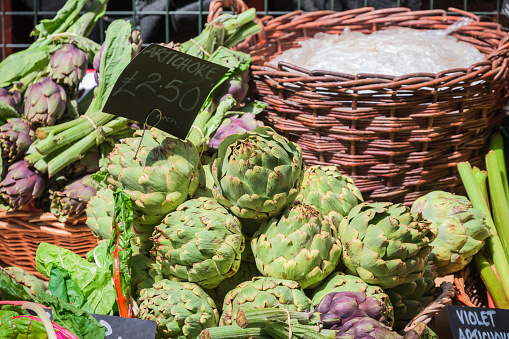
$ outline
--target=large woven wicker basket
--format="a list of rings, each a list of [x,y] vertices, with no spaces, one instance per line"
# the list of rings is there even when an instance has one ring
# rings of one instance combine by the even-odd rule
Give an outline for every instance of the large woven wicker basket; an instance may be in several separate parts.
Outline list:
[[[509,38],[498,23],[480,22],[478,17],[468,12],[452,9],[457,15],[449,15],[443,10],[410,11],[406,8],[393,8],[378,10],[371,8],[361,8],[342,12],[324,11],[305,13],[298,11],[275,18],[269,17],[262,18],[265,40],[259,39],[239,48],[253,55],[254,98],[269,104],[264,120],[279,132],[300,145],[307,165],[320,164],[337,165],[342,172],[351,176],[367,200],[391,201],[411,204],[416,198],[434,189],[461,193],[461,181],[456,169],[457,162],[470,161],[472,165],[481,165],[488,138],[504,117],[501,108],[506,104],[508,96],[508,66]],[[347,29],[364,33],[403,27],[419,29],[445,29],[463,16],[474,19],[470,25],[461,27],[451,35],[478,48],[485,56],[485,61],[463,69],[453,69],[434,74],[410,74],[399,76],[368,74],[355,75],[304,69],[281,61],[278,66],[267,63],[287,49],[300,47],[299,42],[312,37],[319,32],[338,34]],[[241,1],[212,1],[210,17],[218,14],[217,8],[232,5],[242,12]]]
[[[85,223],[85,217],[72,219],[65,222],[60,222],[54,214],[29,211],[8,211],[0,210],[0,261],[9,266],[16,266],[24,269],[40,278],[43,278],[36,270],[35,254],[40,243],[45,242],[68,249],[84,257],[87,252],[97,246],[97,239]]]

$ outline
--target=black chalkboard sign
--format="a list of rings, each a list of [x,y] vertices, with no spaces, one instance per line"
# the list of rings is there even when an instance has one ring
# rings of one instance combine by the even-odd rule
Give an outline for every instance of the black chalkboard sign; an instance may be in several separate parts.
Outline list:
[[[154,339],[156,332],[156,322],[154,321],[131,318],[93,314],[92,315],[101,325],[105,327],[105,339]],[[51,321],[52,319],[52,309],[44,309]],[[37,314],[31,310],[27,310],[26,313],[37,317]]]
[[[461,307],[448,305],[448,312],[450,325],[453,336],[454,339],[509,338],[509,310],[486,308]]]
[[[124,117],[143,123],[152,111],[157,110],[161,111],[161,118],[156,127],[182,139],[186,137],[200,109],[211,91],[228,70],[226,67],[185,54],[157,44],[151,44],[133,59],[122,72],[114,86],[103,109],[104,112]],[[151,114],[147,123],[154,126],[159,119],[158,114]]]

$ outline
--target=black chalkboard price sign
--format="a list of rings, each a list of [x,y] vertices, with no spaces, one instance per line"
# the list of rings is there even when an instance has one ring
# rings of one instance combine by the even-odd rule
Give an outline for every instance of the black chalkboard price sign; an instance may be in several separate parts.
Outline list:
[[[482,339],[509,338],[509,310],[486,308],[461,307],[448,305],[448,313],[450,325],[453,336],[454,339]]]
[[[213,88],[228,71],[226,67],[152,43],[133,59],[123,71],[114,86],[103,109],[104,112],[124,117],[143,123],[151,112],[157,109],[161,112],[161,118],[156,127],[182,139],[186,137],[197,115],[206,99]],[[154,125],[159,119],[157,114],[150,114],[148,125]]]
[[[508,18],[509,18],[509,0],[504,0],[503,3],[501,10],[501,13]]]

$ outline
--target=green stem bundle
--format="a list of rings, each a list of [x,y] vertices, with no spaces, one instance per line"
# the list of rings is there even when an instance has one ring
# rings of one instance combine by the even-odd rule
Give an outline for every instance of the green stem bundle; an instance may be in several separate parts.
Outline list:
[[[509,264],[506,256],[492,217],[487,203],[483,196],[483,194],[476,180],[474,172],[471,166],[468,162],[462,162],[457,165],[463,183],[473,207],[482,211],[486,217],[486,222],[490,230],[491,236],[487,238],[488,247],[500,279],[491,283],[495,284],[496,283],[501,284],[502,289],[498,288],[495,290],[504,292],[504,295],[497,295],[495,291],[489,290],[496,304],[503,304],[503,297],[507,298],[509,290]],[[486,263],[480,256],[476,261],[481,272]],[[482,261],[483,265],[479,266],[478,262]],[[491,278],[489,277],[483,277],[484,280]]]

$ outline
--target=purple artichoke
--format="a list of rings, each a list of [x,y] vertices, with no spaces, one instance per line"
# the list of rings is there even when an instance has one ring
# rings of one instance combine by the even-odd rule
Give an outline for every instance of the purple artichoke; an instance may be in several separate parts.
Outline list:
[[[380,300],[372,296],[368,296],[363,292],[355,292],[346,291],[342,292],[333,292],[328,294],[323,298],[314,311],[320,313],[320,320],[323,322],[324,328],[335,330],[341,328],[343,324],[354,318],[369,317],[388,325],[390,324],[384,315],[384,306]]]
[[[104,51],[105,43],[103,43],[100,48],[98,52],[95,55],[93,61],[93,67],[96,72],[99,72],[100,68],[100,64],[103,51]]]
[[[20,114],[21,114],[21,108],[22,100],[20,92],[16,89],[7,90],[6,88],[0,88],[0,102],[2,102],[12,107]]]
[[[62,117],[65,110],[67,97],[64,89],[49,78],[44,78],[44,79],[29,86],[25,94],[25,105],[24,109],[25,117],[33,128],[44,126],[53,126],[57,120]]]
[[[238,115],[234,115],[224,119],[222,123],[216,131],[214,135],[208,142],[208,146],[212,151],[217,151],[222,140],[228,136],[234,134],[241,134],[250,131],[254,131],[258,127],[263,126],[262,122],[255,119],[255,114],[247,113],[240,116]]]
[[[336,334],[336,338],[341,339],[355,339],[359,338],[370,339],[403,339],[403,337],[396,332],[392,331],[391,329],[380,322],[374,319],[367,317],[362,317],[360,318],[353,318],[346,322]]]
[[[244,99],[248,91],[249,87],[248,83],[249,79],[249,69],[240,73],[234,74],[227,80],[224,86],[224,95],[231,94],[238,104],[234,107],[237,107],[240,105]]]
[[[4,125],[0,126],[0,145],[2,153],[2,158],[6,163],[11,164],[15,161],[23,157],[25,153],[34,140],[34,133],[29,124],[25,120],[17,118],[10,118]]]
[[[53,214],[60,217],[60,221],[64,221],[69,217],[77,216],[84,212],[90,199],[96,195],[96,191],[90,184],[90,175],[87,175],[72,182],[61,190],[52,192],[50,209]]]
[[[6,177],[0,184],[0,197],[12,207],[18,209],[27,205],[44,193],[45,185],[45,180],[41,174],[25,165],[24,160],[20,160],[9,167]]]
[[[87,53],[81,50],[72,44],[65,44],[56,52],[52,56],[50,60],[51,74],[52,80],[61,85],[69,88],[71,92],[74,92],[85,75],[88,65],[88,57]]]

